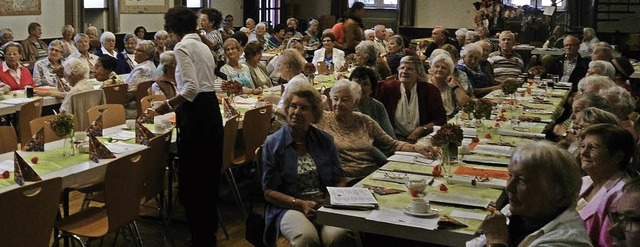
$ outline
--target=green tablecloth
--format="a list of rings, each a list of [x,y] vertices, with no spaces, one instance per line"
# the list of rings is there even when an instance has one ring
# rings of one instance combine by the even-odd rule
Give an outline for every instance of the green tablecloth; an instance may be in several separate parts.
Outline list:
[[[65,157],[62,153],[62,148],[56,148],[58,149],[46,150],[43,152],[19,152],[27,163],[29,163],[37,174],[41,176],[52,172],[76,165],[89,160],[89,154],[80,153],[76,152],[74,156]],[[0,188],[13,184],[15,185],[13,171],[8,179],[0,179]],[[34,157],[38,157],[38,164],[32,164],[30,160]]]

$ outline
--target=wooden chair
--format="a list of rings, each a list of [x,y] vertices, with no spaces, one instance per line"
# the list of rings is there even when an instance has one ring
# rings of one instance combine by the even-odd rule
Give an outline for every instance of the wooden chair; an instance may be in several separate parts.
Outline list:
[[[144,97],[149,95],[148,90],[154,82],[155,81],[145,81],[137,84],[137,87],[135,92],[136,102],[139,104]],[[142,112],[143,113],[146,108],[144,108],[138,107],[139,113],[138,111],[138,116],[140,116]]]
[[[143,112],[150,107],[152,102],[157,101],[162,101],[166,100],[166,97],[163,95],[146,95],[148,96],[144,96],[141,100],[137,101],[139,102],[139,112]]]
[[[0,194],[0,212],[2,212],[2,224],[6,226],[0,232],[3,246],[50,246],[51,237],[54,224],[58,210],[58,206],[62,185],[62,179],[58,177],[23,186]]]
[[[67,97],[70,97],[71,105],[70,107],[71,111],[69,113],[74,115],[75,124],[73,128],[77,131],[83,131],[87,130],[89,126],[88,109],[94,106],[98,105],[105,104],[105,95],[103,89],[95,89],[97,90],[92,90],[73,94]]]
[[[85,237],[91,239],[102,238],[108,234],[116,231],[123,227],[128,225],[132,235],[134,235],[138,243],[142,246],[142,240],[136,226],[135,222],[139,217],[139,207],[142,187],[140,175],[140,170],[146,156],[144,153],[150,151],[145,149],[142,153],[132,154],[114,160],[107,164],[104,180],[104,190],[105,202],[104,206],[98,207],[90,207],[57,221],[55,227],[62,232],[56,239],[55,244],[57,245],[61,237],[70,236],[72,237],[83,246],[86,246],[80,237]]]
[[[118,84],[114,85],[106,86],[102,87],[103,92],[104,91],[107,105],[108,104],[119,104],[124,105],[127,101],[127,96],[128,84]]]
[[[104,104],[102,105],[98,105],[92,107],[87,110],[89,125],[94,121],[102,114],[103,127],[107,128],[120,125],[125,124],[126,120],[126,114],[124,106],[121,104]]]
[[[50,142],[62,139],[65,137],[60,137],[56,135],[53,131],[50,126],[49,121],[53,120],[56,116],[57,115],[49,115],[45,116],[39,117],[31,121],[30,122],[30,132],[32,133],[36,133],[44,126],[45,142]],[[28,142],[31,138],[31,137],[26,141]]]
[[[30,121],[41,116],[42,114],[43,101],[42,97],[32,101],[24,104],[20,107],[20,111],[18,113],[18,123],[17,130],[19,134],[19,139],[18,140],[23,146],[30,141],[32,137],[32,133],[30,127]]]
[[[222,161],[222,174],[224,174],[231,188],[231,192],[238,207],[244,214],[244,206],[241,199],[235,179],[232,174],[229,176],[229,168],[233,165],[234,152],[238,129],[239,123],[237,115],[225,121],[224,128],[223,150]],[[219,209],[218,208],[219,221],[226,239],[229,239],[229,236]]]
[[[0,126],[0,153],[4,153],[14,151],[16,150],[18,141],[17,140],[17,135],[16,131],[13,126]]]
[[[152,200],[156,200],[156,208],[159,212],[160,218],[164,219],[167,224],[166,218],[167,220],[168,213],[164,212],[164,192],[163,194],[165,173],[169,159],[171,140],[173,131],[168,131],[168,132],[153,138],[148,142],[149,149],[146,153],[147,156],[142,164],[142,198],[143,206],[148,206],[148,202]]]

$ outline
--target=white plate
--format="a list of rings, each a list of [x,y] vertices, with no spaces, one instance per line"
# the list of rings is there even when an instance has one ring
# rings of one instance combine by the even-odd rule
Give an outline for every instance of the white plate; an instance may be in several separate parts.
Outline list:
[[[408,206],[403,209],[403,210],[406,214],[417,217],[429,217],[437,215],[437,213],[432,210],[431,212],[427,213],[415,213],[411,211],[411,207],[409,206]]]

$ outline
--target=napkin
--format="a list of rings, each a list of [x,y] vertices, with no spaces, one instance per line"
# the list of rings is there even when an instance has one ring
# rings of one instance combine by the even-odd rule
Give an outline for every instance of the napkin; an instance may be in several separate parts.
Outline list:
[[[91,135],[96,136],[103,136],[103,125],[102,114],[100,114],[96,120],[92,122],[87,132]]]
[[[148,145],[149,140],[156,136],[155,135],[139,121],[136,121],[135,128],[135,143],[144,145]]]
[[[224,117],[227,119],[229,119],[239,114],[238,112],[232,105],[229,98],[227,97],[223,99],[223,101]]]
[[[499,129],[498,130],[498,134],[508,136],[522,137],[527,138],[542,139],[546,138],[544,134],[536,133],[523,132],[507,129],[501,128]]]
[[[25,146],[25,151],[44,151],[44,144],[45,140],[44,127],[42,127],[32,138]]]
[[[23,186],[25,181],[38,181],[42,180],[41,178],[25,160],[14,150],[14,180],[19,186]]]
[[[114,154],[96,138],[97,137],[89,133],[89,154],[90,160],[95,161],[93,162],[98,163],[98,160],[101,159],[116,158]]]

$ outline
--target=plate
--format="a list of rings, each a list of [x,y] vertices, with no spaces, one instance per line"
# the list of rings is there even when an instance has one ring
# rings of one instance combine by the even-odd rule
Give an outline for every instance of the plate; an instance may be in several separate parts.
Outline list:
[[[427,213],[415,213],[411,211],[411,207],[409,206],[408,206],[403,209],[404,213],[405,213],[412,216],[419,217],[429,217],[437,215],[437,213],[432,210],[431,212]]]

